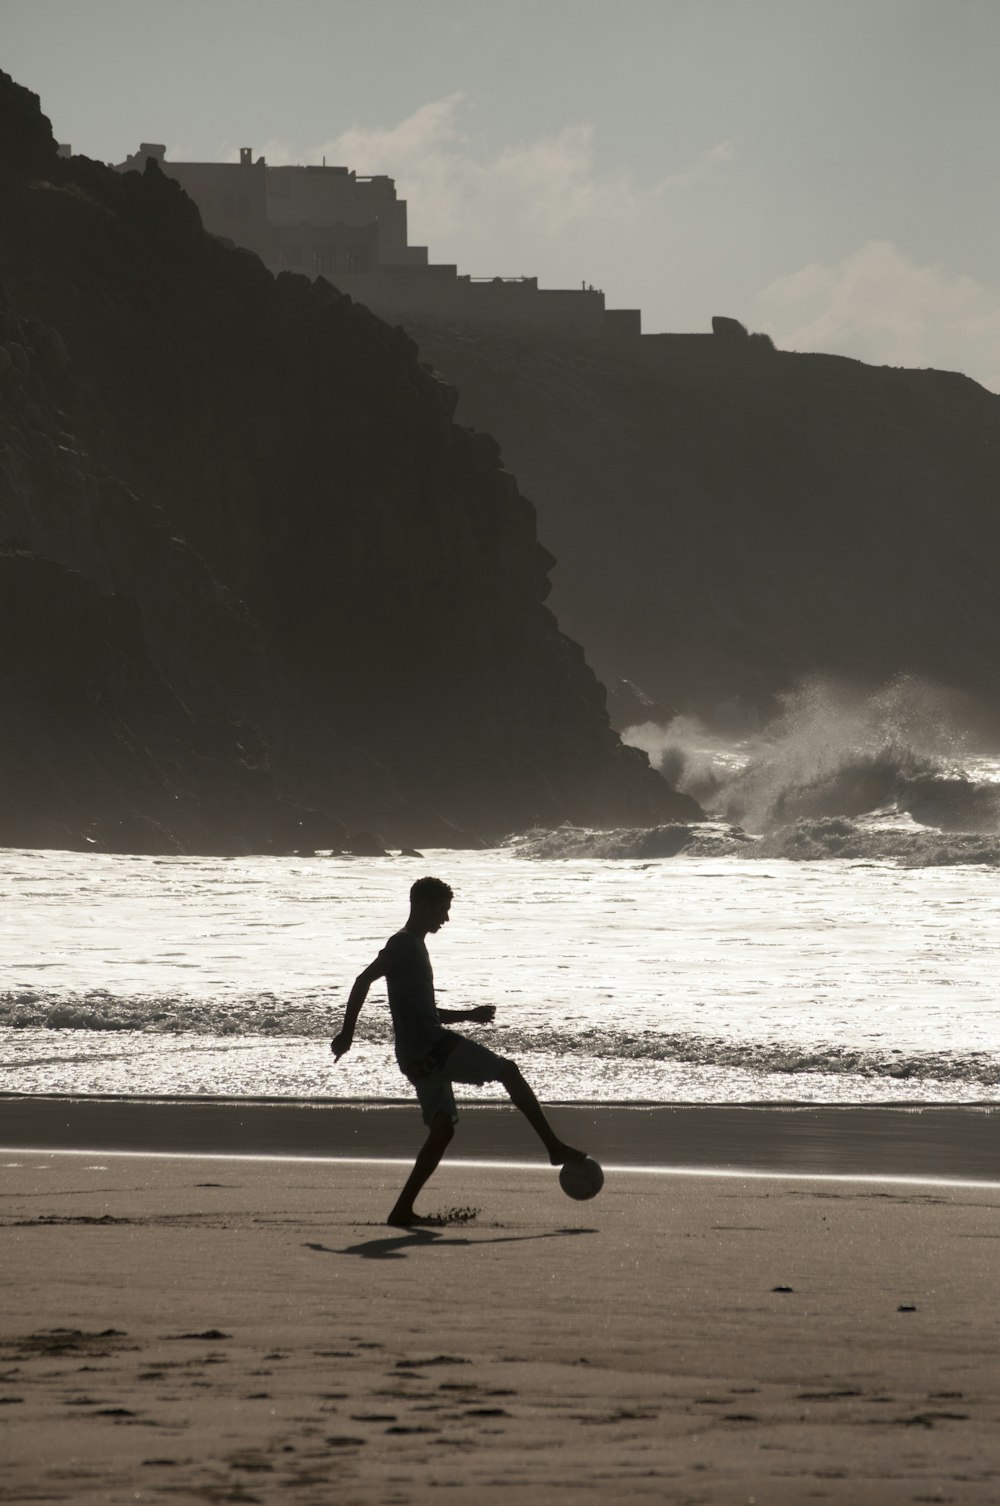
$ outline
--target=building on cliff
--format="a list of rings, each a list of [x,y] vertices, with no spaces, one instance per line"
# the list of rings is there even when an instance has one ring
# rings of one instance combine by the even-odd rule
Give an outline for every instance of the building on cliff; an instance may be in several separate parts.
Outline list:
[[[429,262],[427,247],[408,245],[406,201],[397,198],[394,179],[383,175],[365,177],[341,166],[271,166],[248,147],[241,148],[239,163],[168,162],[164,145],[144,143],[116,169],[141,172],[150,157],[197,203],[206,229],[258,254],[272,272],[291,271],[327,279],[383,316],[427,315],[540,330],[553,329],[585,339],[628,338],[641,334],[640,310],[607,310],[603,292],[586,285],[578,289],[541,290],[536,277],[473,277],[459,273],[456,265]]]

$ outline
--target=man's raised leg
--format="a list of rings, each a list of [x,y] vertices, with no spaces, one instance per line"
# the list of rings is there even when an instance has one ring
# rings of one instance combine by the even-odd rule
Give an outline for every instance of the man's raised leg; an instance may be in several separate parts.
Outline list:
[[[500,1079],[512,1102],[525,1116],[542,1141],[548,1153],[551,1164],[561,1165],[568,1161],[585,1159],[585,1153],[569,1146],[555,1134],[533,1091],[514,1062],[508,1062]]]
[[[400,1227],[410,1227],[417,1220],[414,1211],[414,1201],[439,1164],[447,1147],[455,1134],[450,1114],[440,1110],[432,1119],[427,1138],[418,1154],[413,1168],[387,1220],[388,1224]]]

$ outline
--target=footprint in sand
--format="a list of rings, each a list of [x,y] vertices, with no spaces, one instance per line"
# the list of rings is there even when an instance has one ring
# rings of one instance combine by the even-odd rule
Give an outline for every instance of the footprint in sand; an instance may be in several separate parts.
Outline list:
[[[201,1332],[189,1332],[164,1336],[166,1340],[180,1341],[185,1340],[208,1340],[217,1341],[231,1339],[232,1335],[216,1329],[209,1329]]]
[[[415,1369],[441,1365],[463,1365],[471,1363],[468,1359],[451,1355],[442,1354],[422,1360],[414,1359],[401,1359],[396,1362],[396,1369]]]

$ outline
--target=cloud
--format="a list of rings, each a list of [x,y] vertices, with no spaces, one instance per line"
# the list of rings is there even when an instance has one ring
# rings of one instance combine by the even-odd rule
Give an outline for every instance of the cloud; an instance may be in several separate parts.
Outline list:
[[[430,242],[456,241],[481,253],[487,247],[523,242],[528,237],[556,238],[572,227],[612,214],[634,218],[641,213],[645,196],[627,172],[600,173],[595,169],[592,127],[585,124],[568,126],[555,133],[490,152],[478,146],[464,128],[465,98],[460,92],[422,107],[389,130],[352,127],[322,147],[328,161],[344,162],[365,173],[385,172],[395,178],[401,195],[409,199],[412,215]]]
[[[731,138],[719,142],[700,154],[696,160],[682,170],[673,173],[663,179],[656,192],[660,192],[672,188],[687,188],[704,178],[720,165],[728,164],[736,159],[738,155],[737,144]]]
[[[968,276],[945,267],[918,264],[889,241],[870,241],[835,264],[815,262],[772,282],[758,297],[755,322],[770,331],[777,344],[786,348],[846,354],[879,364],[964,370],[991,389],[1000,392],[1000,288],[987,287]]]
[[[735,143],[723,140],[708,147],[692,162],[658,182],[641,183],[628,168],[600,166],[592,126],[581,122],[530,139],[489,147],[474,135],[475,107],[459,92],[424,105],[389,127],[353,126],[334,137],[297,153],[287,141],[272,141],[259,148],[274,166],[302,160],[349,166],[362,175],[384,173],[395,178],[399,194],[409,202],[410,244],[428,244],[432,260],[453,262],[472,275],[536,275],[549,286],[573,285],[584,275],[593,282],[607,277],[634,300],[665,237],[671,197],[726,167],[736,157]]]

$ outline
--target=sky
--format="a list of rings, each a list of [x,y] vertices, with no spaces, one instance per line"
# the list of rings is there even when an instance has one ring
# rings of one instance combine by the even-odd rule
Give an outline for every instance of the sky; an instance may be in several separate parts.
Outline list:
[[[644,330],[708,330],[713,313],[735,316],[787,349],[831,351],[882,364],[958,369],[1000,392],[1000,0],[495,0],[0,0],[0,66],[39,95],[59,140],[98,159],[119,162],[142,141],[163,142],[178,160],[229,160],[246,144],[273,163],[326,161],[392,177],[409,204],[410,241],[471,275],[536,275],[545,287],[603,287],[609,307],[641,307]]]

